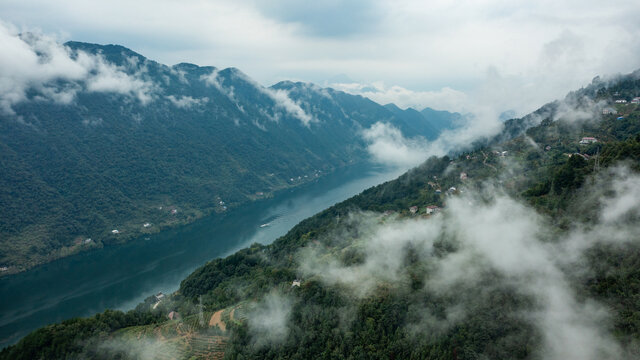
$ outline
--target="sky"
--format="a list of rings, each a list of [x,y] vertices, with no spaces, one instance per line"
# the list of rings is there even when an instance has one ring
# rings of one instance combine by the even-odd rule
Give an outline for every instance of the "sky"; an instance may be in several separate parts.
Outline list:
[[[393,102],[403,108],[410,107],[470,112],[481,106],[489,106],[497,112],[511,110],[521,115],[588,83],[596,76],[631,72],[640,66],[640,2],[584,0],[546,1],[489,0],[475,1],[434,1],[400,0],[395,1],[331,0],[310,2],[289,0],[118,0],[104,1],[82,0],[2,0],[0,4],[0,21],[23,31],[39,31],[53,36],[61,42],[72,40],[105,44],[114,43],[128,47],[154,60],[169,65],[184,62],[220,67],[237,67],[263,85],[270,85],[282,80],[300,80],[363,95],[383,104]]]

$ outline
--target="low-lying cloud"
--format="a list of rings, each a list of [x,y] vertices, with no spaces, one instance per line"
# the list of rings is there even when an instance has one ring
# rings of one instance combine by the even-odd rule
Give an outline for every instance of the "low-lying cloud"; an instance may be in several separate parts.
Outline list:
[[[363,130],[363,137],[368,143],[368,150],[370,154],[376,161],[389,165],[408,167],[416,166],[425,160],[428,156],[428,144],[424,138],[407,139],[402,134],[400,130],[387,123],[377,122],[368,129]]]
[[[342,233],[338,230],[329,236],[331,243],[346,246],[360,254],[362,261],[346,265],[342,259],[321,245],[311,245],[298,253],[299,270],[307,278],[316,278],[328,285],[337,285],[359,299],[373,294],[380,284],[389,284],[393,287],[405,288],[412,281],[406,264],[409,250],[428,267],[423,289],[433,294],[446,294],[466,288],[476,288],[487,271],[497,272],[505,282],[519,293],[535,300],[533,308],[520,315],[536,326],[542,336],[543,347],[535,351],[541,358],[558,360],[569,358],[592,359],[623,359],[625,351],[609,331],[611,320],[608,309],[596,301],[576,294],[572,282],[587,266],[583,256],[586,250],[603,243],[623,246],[640,238],[640,196],[634,196],[640,187],[640,177],[625,168],[615,168],[602,173],[603,179],[591,185],[598,195],[590,199],[590,206],[601,206],[599,219],[590,223],[576,223],[574,229],[560,234],[551,231],[550,220],[491,186],[483,192],[454,197],[448,200],[446,211],[430,218],[397,218],[369,213],[351,215],[344,223],[349,230]],[[460,321],[469,304],[453,304],[446,312],[453,315],[447,321]],[[455,249],[444,254],[437,251],[434,244],[444,240]],[[421,331],[430,333],[433,315],[426,312]]]
[[[176,96],[170,95],[166,97],[175,107],[181,108],[190,108],[198,106],[203,105],[209,101],[209,98],[206,97],[202,98],[194,98],[190,96]]]
[[[142,78],[139,73],[130,76],[123,68],[109,63],[100,55],[95,55],[80,51],[74,51],[59,43],[53,37],[37,32],[19,33],[17,29],[11,25],[0,22],[0,43],[4,44],[0,57],[0,110],[7,114],[15,114],[13,105],[28,100],[27,94],[30,89],[36,90],[38,94],[33,100],[43,100],[66,104],[73,102],[78,92],[85,90],[89,92],[111,92],[133,97],[145,104],[152,100],[155,87],[153,83]]]
[[[317,121],[314,117],[310,115],[302,108],[300,103],[293,100],[289,95],[288,91],[281,89],[274,89],[265,87],[238,70],[234,70],[230,73],[234,77],[251,85],[261,93],[267,96],[274,104],[274,113],[277,113],[277,109],[283,110],[287,114],[299,120],[304,126],[309,127],[310,123]],[[244,108],[239,103],[235,88],[231,85],[225,86],[224,81],[220,76],[219,72],[216,68],[210,74],[202,75],[200,79],[209,85],[213,86],[227,96],[230,100],[236,104],[240,110],[244,112]],[[273,116],[265,113],[265,115],[277,122],[279,118],[277,115]],[[262,125],[255,124],[260,127]]]
[[[375,82],[371,84],[364,84],[354,82],[350,83],[334,83],[328,84],[331,88],[353,94],[364,96],[380,104],[385,104],[392,103],[402,108],[412,108],[420,110],[429,107],[436,109],[445,109],[449,111],[464,112],[469,111],[468,101],[469,97],[466,93],[449,87],[445,87],[437,91],[414,91],[397,85],[391,86],[387,86],[382,82]]]
[[[175,359],[182,358],[181,353],[175,343],[169,341],[165,339],[158,339],[143,337],[141,338],[129,339],[125,336],[107,340],[100,343],[97,350],[102,354],[114,358],[126,358],[144,360],[152,360],[160,358],[170,358]]]
[[[259,347],[281,342],[285,340],[289,333],[289,327],[288,323],[292,310],[293,303],[291,299],[274,291],[264,297],[248,314],[248,327],[255,345]]]

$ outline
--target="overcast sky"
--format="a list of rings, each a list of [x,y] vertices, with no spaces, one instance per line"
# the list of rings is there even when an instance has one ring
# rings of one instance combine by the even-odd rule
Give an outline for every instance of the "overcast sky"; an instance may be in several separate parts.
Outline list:
[[[169,65],[184,62],[221,67],[236,67],[266,86],[285,79],[308,81],[366,95],[381,103],[394,102],[403,107],[426,107],[469,112],[480,104],[488,104],[501,111],[512,109],[520,113],[528,112],[589,82],[594,76],[630,72],[640,67],[640,1],[567,0],[541,1],[496,0],[452,1],[397,0],[393,1],[339,0],[314,1],[276,0],[118,0],[103,1],[81,0],[1,0],[0,19],[22,31],[38,29],[58,37],[60,41],[73,40],[124,45],[150,58]]]

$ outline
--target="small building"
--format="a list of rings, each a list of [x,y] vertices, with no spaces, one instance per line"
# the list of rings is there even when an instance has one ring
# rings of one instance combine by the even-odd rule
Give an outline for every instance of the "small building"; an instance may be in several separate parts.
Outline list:
[[[623,99],[619,99],[615,100],[615,103],[620,104],[628,103],[627,102],[627,100]]]
[[[92,242],[92,239],[90,238],[88,238],[84,240],[84,244],[88,244]]]
[[[618,117],[617,116],[617,120],[624,120],[624,117],[622,116]]]
[[[585,144],[589,144],[597,142],[597,139],[593,137],[583,137],[579,143],[584,145]]]
[[[297,279],[292,282],[292,287],[300,287],[301,285],[301,280],[299,279]]]
[[[142,227],[147,228],[151,227],[151,224],[150,223],[146,223],[142,225],[144,226]]]
[[[448,193],[455,193],[457,189],[454,187],[452,187],[448,189]]]
[[[8,271],[8,267],[6,266],[2,266],[1,268],[0,266],[0,271],[5,272],[3,271]]]
[[[159,292],[159,293],[155,295],[155,297],[157,301],[162,301],[160,300],[164,299],[165,296],[166,295],[161,292]]]
[[[549,145],[548,144],[545,148],[546,151],[552,150],[550,149],[553,148]]]
[[[115,229],[111,231],[113,235],[114,234],[119,234],[119,230]]]
[[[435,192],[435,194],[439,195],[440,193],[441,195],[441,190],[440,189],[436,189]]]
[[[434,205],[431,205],[426,207],[426,214],[434,214],[440,211],[440,208],[438,206]]]
[[[466,180],[468,178],[467,173],[463,172],[461,172],[460,175],[460,179],[462,180]]]
[[[613,115],[617,114],[617,110],[616,110],[612,108],[606,108],[602,110],[602,114],[605,115],[613,114]]]
[[[177,214],[178,210],[176,209],[172,209],[171,212],[171,214],[175,214],[173,215]]]
[[[416,206],[411,206],[409,209],[412,214],[414,214],[418,211],[418,207]]]
[[[503,157],[507,156],[508,155],[508,151],[502,151],[501,153],[500,151],[500,156]]]
[[[632,99],[631,102],[633,104],[640,104],[640,97],[636,97]]]

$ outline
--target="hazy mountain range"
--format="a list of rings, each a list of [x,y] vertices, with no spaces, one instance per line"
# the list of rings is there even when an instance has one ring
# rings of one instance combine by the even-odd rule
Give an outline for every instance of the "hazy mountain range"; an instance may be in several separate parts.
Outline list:
[[[262,86],[236,68],[220,69],[184,63],[173,66],[165,66],[121,46],[69,42],[62,46],[51,44],[32,34],[22,34],[21,39],[32,48],[38,59],[31,74],[16,78],[10,89],[2,94],[0,117],[0,149],[3,170],[0,177],[0,263],[9,273],[82,250],[122,241],[167,226],[188,222],[209,213],[271,195],[275,191],[307,182],[335,168],[368,160],[368,139],[362,134],[377,122],[398,129],[406,138],[421,137],[431,140],[460,121],[462,115],[425,109],[421,112],[412,109],[402,110],[392,105],[382,106],[365,98],[306,83],[284,81],[269,87]]]
[[[638,72],[608,81],[597,81],[524,117],[508,120],[498,136],[453,156],[431,157],[396,179],[368,189],[305,220],[270,245],[255,244],[224,258],[213,259],[184,279],[176,293],[150,297],[128,312],[108,310],[89,318],[78,318],[40,328],[0,353],[2,359],[60,358],[127,359],[149,358],[320,359],[636,359],[640,357],[640,266],[640,77]]]

